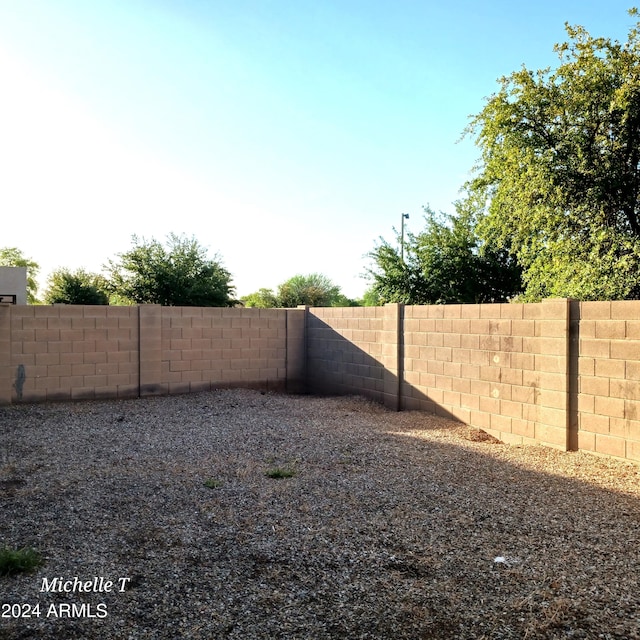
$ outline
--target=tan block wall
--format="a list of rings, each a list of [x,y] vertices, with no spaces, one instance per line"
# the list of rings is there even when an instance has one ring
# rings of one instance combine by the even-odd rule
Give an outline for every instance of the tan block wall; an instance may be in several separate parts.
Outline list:
[[[138,307],[77,306],[56,305],[52,306],[10,306],[9,370],[10,374],[10,401],[34,401],[84,399],[107,397],[129,397],[138,395]]]
[[[396,409],[422,409],[454,417],[511,443],[535,442],[559,448],[576,448],[640,462],[640,301],[578,303],[558,298],[537,304],[417,306],[388,305],[374,308],[256,309],[183,308],[142,305],[138,307],[0,305],[0,403],[137,396],[196,391],[222,386],[249,386],[301,392],[363,394]]]
[[[361,394],[380,402],[385,402],[385,375],[394,376],[393,367],[385,374],[385,364],[394,365],[388,359],[394,357],[393,344],[397,338],[397,321],[388,307],[356,307],[352,308],[309,308],[307,323],[307,382],[309,389],[316,393],[329,394]]]
[[[568,347],[569,305],[567,300],[550,300],[538,304],[454,305],[411,306],[391,305],[376,308],[310,309],[308,323],[308,383],[310,391],[322,393],[359,393],[383,402],[391,408],[424,410],[452,417],[482,429],[509,443],[536,442],[563,449],[567,448],[569,416]]]
[[[287,348],[288,342],[287,321],[288,317],[304,316],[304,310],[263,309],[196,308],[190,307],[158,307],[161,314],[161,372],[159,393],[179,393],[205,390],[222,386],[256,386],[274,389],[285,389],[287,380]],[[302,337],[301,332],[297,343],[290,335],[292,349],[298,347]],[[300,332],[304,330],[304,324],[299,321],[295,328]]]
[[[402,403],[404,408],[425,410],[449,416],[482,429],[506,442],[515,443],[536,442],[563,449],[567,447],[568,402],[568,300],[550,300],[537,304],[503,304],[408,306],[404,309],[404,373],[402,387]]]
[[[183,308],[148,305],[125,307],[56,305],[50,306],[0,305],[0,403],[141,396],[204,390],[222,386],[239,386],[304,391],[305,309],[275,309]]]
[[[640,301],[615,301],[611,302],[583,302],[579,304],[579,326],[576,338],[579,346],[577,398],[578,424],[578,447],[582,449],[605,455],[640,461]]]
[[[296,309],[287,309],[285,318],[286,324],[286,354],[287,358],[286,363],[287,380],[286,385],[286,390],[290,393],[307,393],[307,381],[306,358],[307,347],[306,336],[307,308],[303,306]]]
[[[11,364],[11,306],[0,303],[0,404],[10,404],[12,400],[12,386],[14,378],[14,370]]]

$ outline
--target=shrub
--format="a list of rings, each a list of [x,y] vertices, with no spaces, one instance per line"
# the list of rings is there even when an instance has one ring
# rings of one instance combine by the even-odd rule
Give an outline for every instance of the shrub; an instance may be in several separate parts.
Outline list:
[[[42,564],[42,559],[38,552],[32,548],[12,549],[7,546],[0,548],[0,575],[3,576],[13,575],[19,573],[31,571]]]
[[[265,475],[270,478],[275,479],[282,479],[294,477],[296,473],[294,469],[282,467],[275,467],[266,471]]]

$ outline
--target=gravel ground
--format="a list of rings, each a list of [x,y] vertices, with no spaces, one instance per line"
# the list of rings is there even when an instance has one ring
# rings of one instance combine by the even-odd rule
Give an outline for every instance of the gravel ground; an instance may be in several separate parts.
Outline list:
[[[395,413],[361,399],[289,396],[242,390],[223,390],[210,393],[140,400],[8,406],[0,408],[0,545],[36,547],[45,561],[34,573],[0,577],[0,603],[40,605],[40,618],[0,617],[0,638],[201,639],[323,639],[640,638],[640,466],[537,447],[511,447],[458,423],[416,412]],[[86,591],[41,591],[44,578],[54,589],[56,576],[64,581],[102,579],[114,582],[110,593],[99,580]],[[292,472],[292,478],[270,478],[268,471]],[[3,607],[2,615],[12,615],[26,607]]]

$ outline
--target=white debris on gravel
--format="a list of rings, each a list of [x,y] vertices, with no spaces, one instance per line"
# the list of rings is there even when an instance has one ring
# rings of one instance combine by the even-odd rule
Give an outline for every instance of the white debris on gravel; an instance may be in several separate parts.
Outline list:
[[[522,561],[518,558],[513,556],[498,556],[493,559],[494,564],[503,564],[507,566],[511,566],[519,564]]]
[[[392,412],[363,399],[290,396],[244,390],[223,390],[207,393],[139,400],[0,406],[0,546],[37,548],[46,562],[35,573],[0,577],[1,603],[41,605],[40,617],[0,617],[0,639],[52,638],[159,639],[360,639],[639,638],[640,584],[640,468],[633,464],[541,448],[506,446],[464,425],[422,413]],[[126,580],[124,591],[41,592],[43,580]],[[83,615],[44,616],[52,604],[56,612],[69,610]],[[108,614],[90,617],[101,605]]]

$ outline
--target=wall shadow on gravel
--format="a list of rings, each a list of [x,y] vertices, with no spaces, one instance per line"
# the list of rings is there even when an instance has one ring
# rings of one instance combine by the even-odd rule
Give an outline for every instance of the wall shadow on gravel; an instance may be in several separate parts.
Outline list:
[[[636,633],[640,606],[640,502],[636,495],[615,489],[615,474],[631,474],[640,481],[640,467],[628,462],[598,458],[584,452],[565,452],[543,447],[523,447],[523,466],[505,460],[501,453],[505,445],[476,429],[465,427],[458,418],[422,391],[387,371],[382,364],[316,317],[307,336],[307,390],[312,394],[360,395],[390,406],[389,389],[397,391],[397,409],[419,410],[406,418],[407,431],[396,425],[387,432],[390,439],[411,442],[410,452],[387,462],[398,470],[397,482],[413,482],[415,502],[404,504],[375,503],[376,494],[359,496],[374,511],[387,514],[386,522],[398,546],[389,568],[401,583],[420,590],[426,581],[432,586],[424,592],[423,603],[434,625],[425,624],[419,637],[458,638],[518,638],[595,637],[612,628],[614,638]],[[420,417],[422,411],[459,423],[449,426],[470,442],[456,445],[451,440],[420,438],[421,421],[427,431],[448,427]],[[594,481],[571,478],[567,475],[592,465]],[[468,611],[476,611],[477,625],[470,628]],[[417,520],[423,532],[420,542],[414,539]],[[528,460],[550,471],[525,468]],[[598,476],[613,487],[607,488],[598,483]],[[560,471],[553,473],[554,459]]]
[[[410,503],[388,506],[390,528],[400,534],[407,520],[420,526],[424,536],[415,548],[422,548],[430,562],[429,591],[441,594],[442,600],[433,608],[467,628],[460,637],[473,637],[467,612],[476,610],[477,626],[472,628],[479,638],[524,638],[599,637],[609,631],[612,638],[635,637],[640,607],[640,499],[633,492],[640,477],[640,468],[631,463],[596,457],[584,452],[564,452],[535,446],[511,447],[491,439],[477,441],[473,431],[461,425],[456,429],[460,442],[429,436],[429,432],[448,427],[425,420],[424,437],[420,437],[421,415],[416,413],[407,420],[408,428],[394,426],[386,432],[390,438],[411,444],[396,460],[388,460],[390,466],[398,468],[397,483],[410,482],[414,490]],[[420,567],[425,559],[420,552],[405,556]],[[410,545],[416,530],[406,529],[405,543]],[[589,470],[584,479],[569,476]],[[615,477],[626,490],[615,489]],[[409,565],[400,571],[413,572]]]

